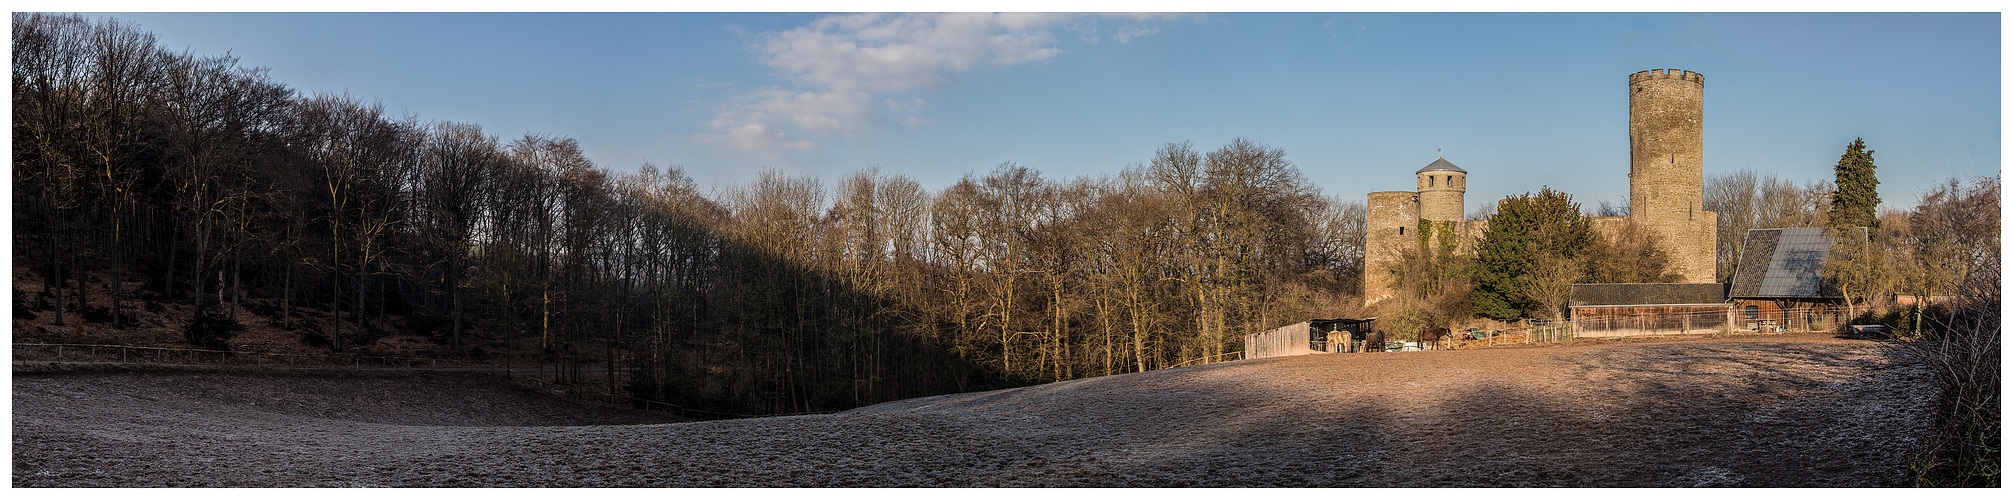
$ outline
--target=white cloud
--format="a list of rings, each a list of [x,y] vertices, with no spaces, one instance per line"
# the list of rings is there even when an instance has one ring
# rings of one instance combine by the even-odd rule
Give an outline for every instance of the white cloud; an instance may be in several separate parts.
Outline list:
[[[920,114],[925,103],[921,98],[882,97],[892,117],[881,122],[870,105],[877,96],[890,96],[952,84],[973,70],[989,67],[1005,67],[1049,60],[1063,53],[1053,32],[1078,15],[1034,13],[943,13],[939,14],[851,14],[824,16],[804,26],[764,36],[756,44],[764,63],[789,80],[795,89],[773,87],[744,93],[719,108],[714,118],[705,124],[711,132],[693,136],[696,141],[735,149],[768,152],[773,159],[780,151],[816,149],[811,137],[856,135],[867,131],[872,123],[896,123],[910,127],[926,126],[931,121]],[[1152,16],[1125,16],[1114,38],[1122,43],[1156,33],[1160,28],[1144,25],[1182,17]]]
[[[1129,43],[1131,40],[1152,35],[1159,32],[1160,27],[1149,27],[1134,25],[1129,25],[1120,28],[1117,33],[1113,34],[1113,39],[1121,43]]]
[[[928,103],[921,96],[902,100],[890,99],[884,99],[883,102],[890,113],[903,116],[897,121],[900,125],[911,128],[921,127],[934,122],[929,118],[916,114]]]
[[[695,135],[695,141],[736,149],[769,152],[772,159],[780,159],[780,150],[815,150],[815,143],[792,136],[786,129],[825,135],[858,133],[857,126],[870,116],[868,95],[860,92],[814,91],[797,92],[781,88],[772,87],[740,95],[732,103],[719,110],[715,117],[706,124],[712,133]]]
[[[760,46],[766,63],[802,84],[839,90],[903,92],[940,84],[981,65],[1006,66],[1050,58],[1060,53],[1048,28],[1063,17],[1045,14],[950,13],[946,14],[857,14],[828,16],[803,27],[772,35]]]

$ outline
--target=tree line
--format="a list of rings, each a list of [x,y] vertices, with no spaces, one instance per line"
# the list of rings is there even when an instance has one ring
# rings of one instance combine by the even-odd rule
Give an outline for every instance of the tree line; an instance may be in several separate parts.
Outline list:
[[[1155,369],[1233,354],[1244,333],[1337,311],[1353,303],[1361,274],[1363,205],[1323,196],[1277,148],[1241,138],[1210,150],[1173,142],[1114,175],[1057,180],[1010,161],[934,192],[905,176],[863,170],[828,187],[818,180],[771,171],[708,197],[677,165],[614,171],[593,164],[574,140],[542,134],[503,140],[472,124],[396,116],[375,103],[344,94],[300,93],[231,57],[172,52],[131,24],[72,15],[14,15],[14,263],[42,276],[42,291],[15,300],[62,323],[83,321],[130,328],[132,311],[152,303],[192,304],[187,333],[192,343],[224,348],[236,327],[256,315],[336,352],[362,349],[391,332],[427,333],[455,352],[534,350],[560,381],[604,380],[609,390],[709,411],[748,413],[831,410],[915,396]]]

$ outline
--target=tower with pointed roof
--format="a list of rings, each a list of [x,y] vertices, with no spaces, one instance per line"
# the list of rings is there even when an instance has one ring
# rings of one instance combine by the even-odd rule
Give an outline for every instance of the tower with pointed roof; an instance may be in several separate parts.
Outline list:
[[[1418,180],[1417,191],[1419,199],[1419,218],[1439,222],[1457,222],[1463,220],[1466,171],[1448,161],[1442,157],[1415,172]]]

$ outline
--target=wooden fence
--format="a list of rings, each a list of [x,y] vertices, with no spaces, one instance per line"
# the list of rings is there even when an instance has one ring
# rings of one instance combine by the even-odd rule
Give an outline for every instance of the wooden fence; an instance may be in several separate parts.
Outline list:
[[[1283,356],[1314,354],[1324,352],[1311,338],[1311,327],[1309,322],[1301,322],[1245,336],[1245,359],[1252,359]]]
[[[1549,343],[1570,341],[1578,337],[1575,324],[1570,321],[1528,320],[1528,328],[1523,339],[1525,343]]]
[[[1575,308],[1571,325],[1577,337],[1620,337],[1654,335],[1730,333],[1727,307],[1710,308]]]
[[[1831,331],[1839,328],[1849,320],[1846,308],[1837,306],[1804,306],[1767,311],[1754,320],[1745,319],[1746,311],[1739,309],[1732,310],[1730,315],[1733,319],[1731,330],[1738,332],[1769,333],[1798,332],[1816,332]]]

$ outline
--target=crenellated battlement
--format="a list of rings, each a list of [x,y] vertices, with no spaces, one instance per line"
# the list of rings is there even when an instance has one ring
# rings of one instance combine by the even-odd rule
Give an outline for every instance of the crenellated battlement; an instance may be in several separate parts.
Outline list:
[[[1631,83],[1652,79],[1674,79],[1687,81],[1703,85],[1703,75],[1692,71],[1676,69],[1653,69],[1638,72],[1631,74],[1629,79]]]

